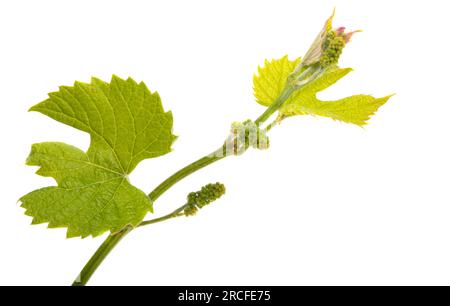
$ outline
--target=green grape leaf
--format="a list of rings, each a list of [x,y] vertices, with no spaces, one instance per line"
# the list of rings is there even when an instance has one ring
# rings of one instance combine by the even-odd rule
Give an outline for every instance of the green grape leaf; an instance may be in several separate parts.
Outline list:
[[[58,121],[90,134],[91,142],[87,152],[63,143],[48,142],[33,145],[26,164],[40,167],[36,174],[56,179],[57,186],[44,188],[31,192],[20,199],[27,215],[33,217],[33,224],[48,223],[50,228],[67,227],[67,237],[77,237],[98,236],[107,231],[116,232],[128,225],[135,226],[139,224],[148,212],[152,212],[152,202],[146,194],[130,184],[128,176],[141,160],[163,155],[171,151],[171,145],[176,138],[172,133],[173,120],[171,112],[164,112],[158,93],[151,93],[144,83],[137,83],[130,78],[125,80],[113,75],[110,84],[93,77],[91,83],[76,82],[73,87],[62,86],[58,92],[50,93],[48,99],[31,108]]]
[[[274,59],[270,61],[266,59],[263,67],[258,67],[258,74],[253,75],[253,83],[254,95],[258,103],[264,106],[270,106],[280,94],[285,87],[288,76],[295,68],[299,62],[300,58],[290,62],[287,55],[277,60]]]
[[[279,110],[279,118],[288,117],[298,115],[316,115],[330,118],[344,122],[364,126],[373,114],[383,105],[388,101],[391,96],[387,96],[382,98],[377,98],[367,95],[356,95],[333,101],[322,101],[317,98],[317,93],[324,90],[332,85],[352,71],[352,68],[340,68],[336,66],[327,69],[321,76],[294,92]],[[254,75],[254,94],[257,102],[264,106],[270,106],[280,94],[284,88],[288,77],[296,67],[300,59],[290,61],[287,56],[277,60],[266,61],[264,67],[258,67],[258,75]]]

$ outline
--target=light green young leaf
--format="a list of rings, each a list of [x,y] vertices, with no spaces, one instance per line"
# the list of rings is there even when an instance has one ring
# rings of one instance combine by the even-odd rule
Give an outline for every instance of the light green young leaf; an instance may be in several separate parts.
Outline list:
[[[284,104],[279,111],[279,117],[286,117],[298,115],[315,115],[332,118],[332,119],[361,126],[365,125],[372,115],[377,111],[379,107],[386,103],[390,97],[377,98],[367,95],[355,95],[343,99],[332,101],[322,101],[317,98],[317,93],[324,90],[335,83],[349,73],[353,69],[347,68],[331,67],[324,74],[293,93],[290,97]],[[257,102],[265,106],[271,105],[280,94],[285,86],[287,78],[298,63],[299,59],[290,62],[286,56],[278,60],[266,61],[264,67],[258,69],[258,75],[254,75],[254,91]],[[277,84],[276,86],[270,84]]]
[[[72,87],[60,87],[60,91],[50,94],[48,99],[30,109],[40,112],[58,121],[89,133],[91,137],[91,143],[87,152],[63,143],[47,143],[35,144],[27,161],[27,165],[40,166],[37,174],[54,178],[58,185],[37,190],[21,198],[22,205],[26,210],[26,214],[32,216],[34,224],[49,222],[49,227],[68,227],[67,237],[97,236],[107,231],[116,232],[128,225],[137,226],[148,212],[152,211],[152,203],[147,195],[129,183],[128,176],[140,161],[168,153],[175,138],[172,132],[172,113],[164,111],[158,94],[150,92],[146,86],[131,79],[124,80],[114,76],[109,84],[93,77],[91,84],[78,82]]]
[[[277,60],[274,59],[270,61],[265,60],[265,65],[262,67],[258,67],[258,74],[253,76],[253,86],[255,98],[258,103],[264,106],[270,106],[280,94],[286,85],[287,78],[299,63],[300,58],[290,62],[287,55]]]

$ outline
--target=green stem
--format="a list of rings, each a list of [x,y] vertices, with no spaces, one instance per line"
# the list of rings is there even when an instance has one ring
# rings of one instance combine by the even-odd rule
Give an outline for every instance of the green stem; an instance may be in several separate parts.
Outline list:
[[[175,184],[187,176],[213,163],[226,157],[225,146],[223,146],[212,153],[201,158],[178,171],[171,176],[154,189],[149,195],[150,199],[154,201],[159,198],[162,194]],[[118,233],[110,235],[99,248],[83,269],[72,286],[85,286],[95,272],[108,255],[125,236],[133,230],[131,226]],[[180,209],[184,208],[184,206],[170,214],[160,218],[142,222],[138,227],[139,227],[167,220],[174,217],[178,214]]]
[[[80,273],[79,275],[72,285],[73,286],[85,286],[97,269],[102,263],[106,257],[125,236],[133,230],[133,229],[130,225],[123,230],[113,235],[110,235],[103,243],[95,253]]]
[[[154,202],[165,192],[179,181],[193,173],[207,166],[228,156],[226,144],[213,152],[201,158],[176,172],[159,185],[149,194],[149,198]],[[85,266],[77,279],[73,284],[73,286],[85,286],[100,265],[108,255],[125,236],[134,229],[130,226],[118,233],[110,235],[104,242]],[[283,103],[287,100],[294,90],[294,86],[287,86],[280,95],[274,102],[262,115],[255,120],[255,123],[259,125],[263,123],[276,112]],[[182,207],[170,214],[156,219],[142,222],[138,227],[139,227],[167,220],[177,216],[181,212],[177,210],[185,207]]]
[[[106,239],[93,256],[86,265],[77,278],[74,282],[72,286],[85,286],[95,272],[102,263],[107,256],[124,237],[134,229],[130,226],[120,232],[110,236]],[[174,218],[181,216],[183,211],[189,204],[185,204],[172,212],[172,213],[165,215],[165,216],[142,222],[138,227],[140,227],[165,221]]]
[[[280,95],[266,110],[263,114],[258,117],[255,121],[256,124],[259,125],[263,123],[272,116],[291,95],[295,90],[294,86],[290,85],[292,86],[287,85]]]
[[[269,124],[267,125],[265,129],[266,133],[268,132],[274,127],[280,123],[278,119],[275,120]]]
[[[162,217],[157,218],[142,222],[138,227],[140,227],[157,223],[161,222],[174,218],[179,217],[185,215],[182,213],[188,206],[188,204],[186,204],[173,211],[173,212]]]
[[[205,156],[183,168],[172,175],[155,188],[149,195],[149,196],[152,201],[156,201],[162,194],[178,182],[184,178],[197,171],[213,163],[226,157],[226,149],[224,145],[218,149],[210,154]]]

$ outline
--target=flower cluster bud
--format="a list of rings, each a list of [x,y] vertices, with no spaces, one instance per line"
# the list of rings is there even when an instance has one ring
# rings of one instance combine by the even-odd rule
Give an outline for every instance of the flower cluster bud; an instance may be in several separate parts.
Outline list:
[[[215,183],[213,184],[209,184],[202,187],[200,191],[194,192],[189,193],[187,197],[187,203],[185,208],[183,212],[185,216],[191,216],[195,215],[198,211],[200,209],[218,199],[223,195],[224,195],[226,190],[224,185],[220,183]]]
[[[328,18],[323,28],[310,47],[308,51],[297,66],[292,74],[290,75],[289,80],[295,84],[301,86],[313,80],[319,76],[329,67],[336,66],[344,48],[354,34],[360,31],[346,32],[345,27],[332,28],[332,23],[334,12],[332,16]]]

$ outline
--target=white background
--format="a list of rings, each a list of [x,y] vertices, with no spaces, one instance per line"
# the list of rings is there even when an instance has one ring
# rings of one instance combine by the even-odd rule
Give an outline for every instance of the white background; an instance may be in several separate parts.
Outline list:
[[[340,66],[356,68],[352,73],[320,96],[328,98],[339,98],[350,94],[365,93],[381,96],[396,93],[364,129],[320,118],[297,117],[287,121],[271,132],[271,149],[265,152],[251,151],[239,158],[231,157],[193,175],[179,184],[155,203],[156,215],[164,214],[183,204],[186,194],[210,182],[221,181],[227,185],[227,195],[192,218],[182,218],[135,231],[120,244],[92,279],[91,285],[387,285],[450,284],[450,211],[449,78],[448,1],[210,1],[24,1],[1,1],[0,8],[0,131],[1,135],[0,250],[0,285],[69,285],[103,239],[65,239],[65,230],[47,230],[45,225],[32,226],[17,203],[18,198],[34,189],[54,184],[52,180],[34,175],[36,169],[23,165],[31,144],[43,141],[63,141],[87,149],[89,142],[88,135],[26,109],[43,100],[60,85],[71,85],[75,80],[86,81],[93,75],[109,81],[111,74],[143,80],[161,95],[165,108],[174,112],[174,131],[179,137],[171,154],[142,162],[131,177],[133,183],[147,192],[176,170],[220,145],[232,121],[254,118],[264,110],[252,97],[252,75],[265,58],[277,58],[287,54],[294,58],[304,53],[336,5],[335,24],[363,30],[346,49]]]

